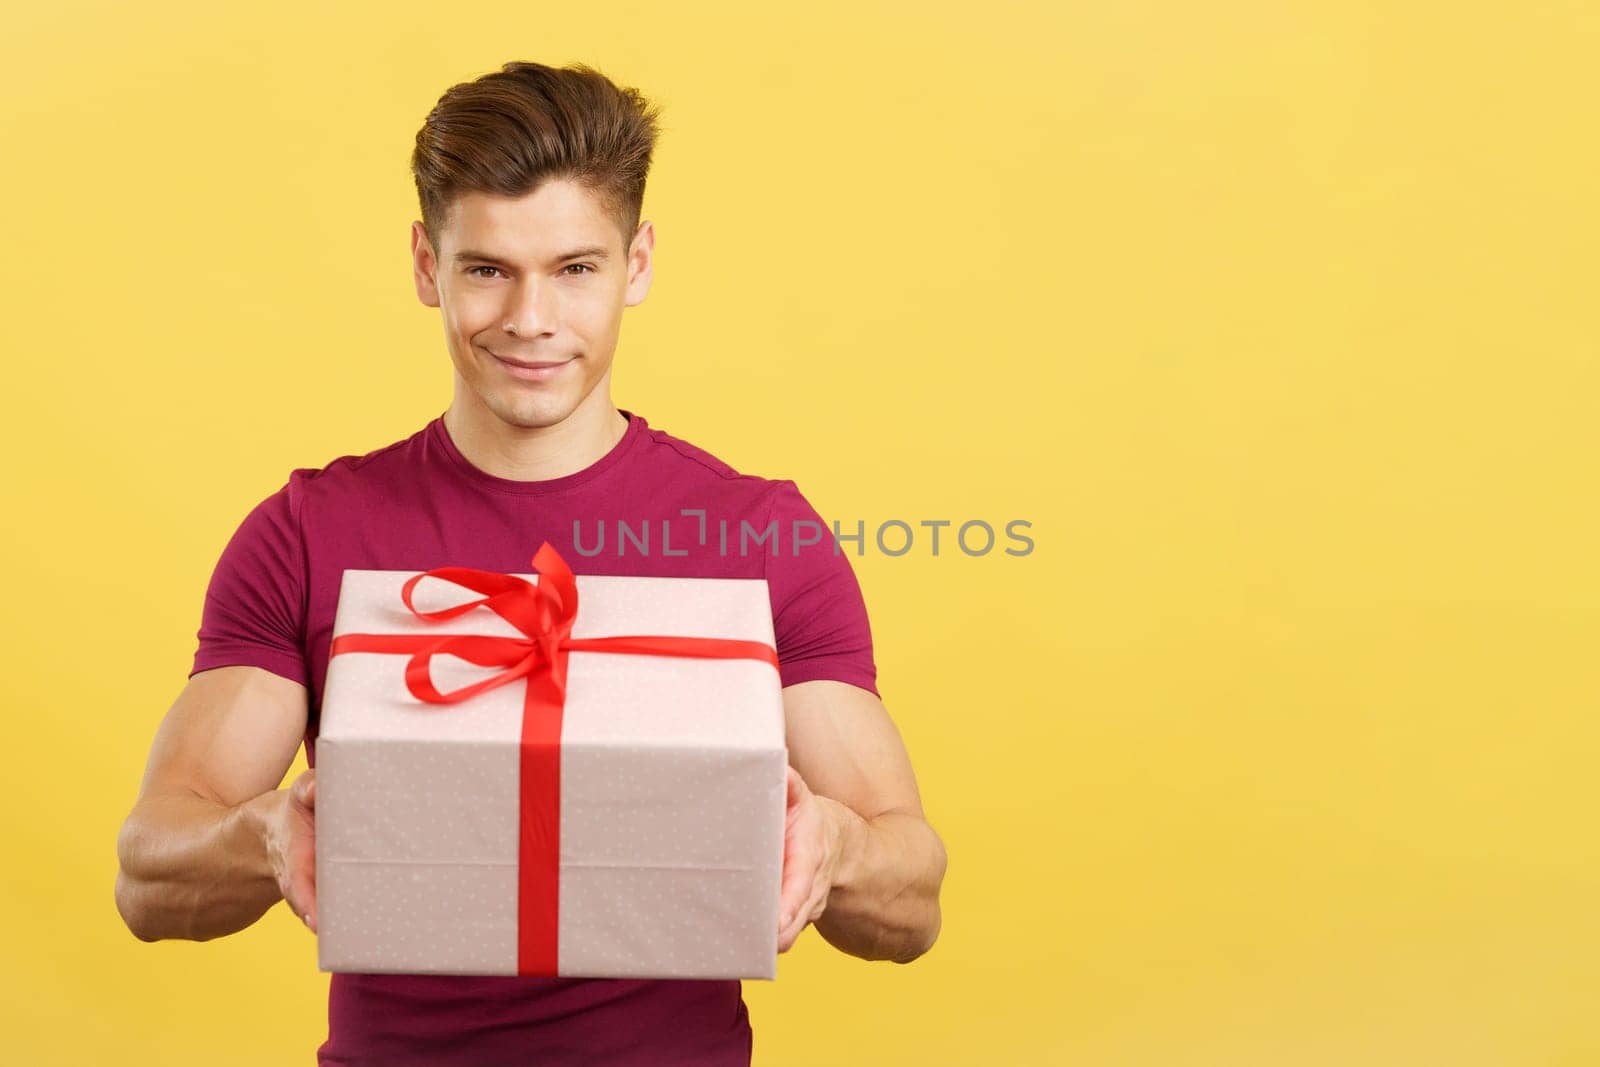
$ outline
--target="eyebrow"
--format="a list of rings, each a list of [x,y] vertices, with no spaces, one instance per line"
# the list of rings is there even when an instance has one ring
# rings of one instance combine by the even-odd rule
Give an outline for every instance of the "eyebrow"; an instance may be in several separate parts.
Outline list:
[[[604,260],[609,258],[609,250],[602,246],[592,246],[571,250],[553,259],[551,263],[561,263],[580,258],[593,258]],[[513,266],[492,255],[474,250],[462,250],[453,255],[453,262],[459,264],[469,261],[483,262],[497,266]]]

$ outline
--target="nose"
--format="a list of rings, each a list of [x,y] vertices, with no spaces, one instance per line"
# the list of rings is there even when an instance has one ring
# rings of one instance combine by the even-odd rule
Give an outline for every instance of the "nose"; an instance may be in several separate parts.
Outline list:
[[[508,304],[504,311],[503,329],[508,333],[525,338],[549,331],[555,323],[555,295],[553,287],[545,284],[543,280],[530,273],[526,274],[509,289]]]

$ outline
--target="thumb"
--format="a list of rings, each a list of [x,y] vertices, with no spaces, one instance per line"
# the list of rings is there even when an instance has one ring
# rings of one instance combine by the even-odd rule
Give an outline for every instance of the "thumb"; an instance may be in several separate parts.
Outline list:
[[[309,771],[297,778],[291,786],[290,792],[291,800],[308,808],[314,808],[315,798],[315,777],[313,771]]]

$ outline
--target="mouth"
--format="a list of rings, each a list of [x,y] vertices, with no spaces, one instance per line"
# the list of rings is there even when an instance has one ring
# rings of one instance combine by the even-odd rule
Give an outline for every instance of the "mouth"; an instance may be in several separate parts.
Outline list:
[[[521,380],[540,381],[555,377],[578,357],[572,357],[563,361],[541,361],[531,362],[514,360],[499,356],[491,352],[490,355],[507,370],[510,375]]]

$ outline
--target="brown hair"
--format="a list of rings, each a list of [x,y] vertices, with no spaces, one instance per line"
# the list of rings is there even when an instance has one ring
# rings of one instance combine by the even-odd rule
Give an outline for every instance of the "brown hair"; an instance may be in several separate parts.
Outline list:
[[[511,61],[496,72],[451,87],[439,99],[416,136],[411,165],[420,200],[423,226],[436,252],[439,237],[456,197],[468,190],[508,196],[525,196],[549,178],[572,179],[599,196],[604,208],[617,221],[625,252],[640,222],[646,180],[657,135],[659,111],[635,89],[619,87],[585,63],[556,68],[533,62]]]

